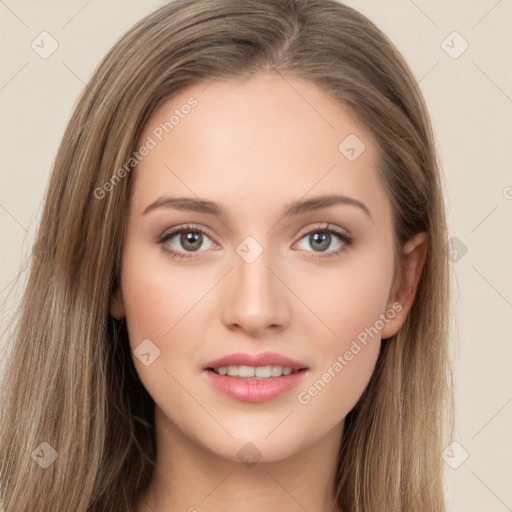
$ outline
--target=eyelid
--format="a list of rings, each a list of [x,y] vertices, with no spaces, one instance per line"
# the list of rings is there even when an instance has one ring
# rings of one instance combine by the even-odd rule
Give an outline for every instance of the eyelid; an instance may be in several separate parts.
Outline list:
[[[214,239],[215,238],[211,233],[209,229],[196,224],[190,223],[186,223],[186,224],[175,226],[167,230],[161,235],[158,238],[157,242],[162,242],[170,238],[174,235],[181,232],[186,231],[190,231],[199,232],[206,235],[216,243]]]
[[[313,225],[309,225],[301,230],[297,236],[301,238],[305,235],[309,234],[313,231],[332,231],[338,234],[348,238],[352,239],[352,237],[348,231],[335,225],[329,223],[323,222],[325,223],[318,223]]]

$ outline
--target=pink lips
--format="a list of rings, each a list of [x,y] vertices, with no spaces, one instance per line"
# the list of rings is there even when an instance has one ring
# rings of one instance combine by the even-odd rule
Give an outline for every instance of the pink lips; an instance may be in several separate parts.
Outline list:
[[[204,369],[217,368],[221,366],[227,366],[232,365],[236,366],[243,365],[256,367],[260,367],[270,365],[278,365],[284,367],[290,367],[294,370],[306,369],[307,365],[296,361],[273,352],[265,352],[253,355],[246,353],[236,353],[217,359],[206,364]]]
[[[251,402],[263,402],[278,397],[299,384],[308,372],[306,365],[272,352],[267,352],[254,355],[243,353],[237,353],[209,362],[205,367],[203,373],[213,387],[225,394],[240,401]],[[238,366],[243,365],[257,367],[275,365],[292,368],[295,372],[288,375],[262,380],[246,379],[217,374],[212,370],[221,366],[231,366]]]

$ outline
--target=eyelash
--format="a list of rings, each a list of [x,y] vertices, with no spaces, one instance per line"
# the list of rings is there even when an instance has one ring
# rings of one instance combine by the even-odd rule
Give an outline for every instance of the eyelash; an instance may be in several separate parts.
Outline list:
[[[195,252],[189,253],[180,252],[170,249],[166,242],[171,239],[177,234],[180,234],[185,232],[200,233],[212,239],[209,233],[205,230],[194,224],[187,224],[173,228],[159,237],[157,241],[170,256],[181,260],[185,259],[189,259],[197,257]],[[339,238],[343,244],[341,247],[334,251],[320,253],[314,258],[330,258],[338,255],[345,251],[353,245],[354,239],[352,236],[336,227],[329,224],[325,224],[300,234],[299,241],[306,236],[314,233],[333,234]]]

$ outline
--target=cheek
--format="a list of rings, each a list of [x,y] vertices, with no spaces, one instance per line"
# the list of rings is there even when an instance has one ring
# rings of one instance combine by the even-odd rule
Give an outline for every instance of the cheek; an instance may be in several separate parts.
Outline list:
[[[160,255],[153,259],[149,251],[139,251],[138,247],[128,248],[125,254],[122,279],[124,305],[130,345],[135,368],[143,386],[151,396],[158,407],[165,411],[165,416],[179,422],[184,421],[183,429],[187,430],[191,424],[201,425],[205,420],[201,409],[192,407],[190,395],[184,389],[196,395],[198,371],[194,371],[197,365],[195,358],[201,346],[203,324],[208,297],[207,292],[215,282],[198,269],[185,271],[172,264]],[[144,360],[137,357],[137,353],[151,353],[150,364],[146,365]],[[175,417],[177,411],[191,410],[189,413]],[[144,351],[137,348],[145,346]]]
[[[328,362],[322,369],[317,372],[299,389],[297,394],[298,412],[304,419],[305,424],[310,423],[308,438],[314,440],[327,431],[339,424],[356,405],[369,382],[374,371],[380,348],[380,339],[377,337],[365,346],[357,341],[347,344],[330,357]]]
[[[385,250],[368,251],[340,266],[328,273],[323,269],[304,280],[300,293],[308,299],[308,304],[322,322],[316,321],[316,337],[311,327],[304,326],[312,340],[316,340],[315,345],[318,355],[317,364],[297,395],[298,401],[311,416],[321,415],[327,424],[334,424],[342,419],[356,404],[372,376],[379,353],[381,342],[380,332],[383,326],[382,314],[386,315],[386,306],[392,279],[393,263],[392,250],[390,246]]]
[[[126,250],[126,257],[123,262],[122,284],[123,292],[123,299],[131,342],[135,344],[142,338],[153,338],[162,342],[173,336],[173,331],[180,326],[181,321],[204,294],[210,286],[206,279],[196,278],[191,282],[191,275],[198,276],[203,275],[199,269],[192,273],[172,265],[160,254],[153,255],[148,251],[142,251],[135,246]]]
[[[197,378],[190,369],[197,367],[195,358],[200,347],[202,326],[199,321],[201,316],[206,315],[204,309],[207,305],[208,291],[214,282],[198,269],[185,271],[161,257],[152,259],[152,255],[135,247],[128,248],[123,264],[122,287],[129,341],[136,370],[143,385],[156,402],[160,404],[176,405],[183,393],[179,384],[189,387],[193,378]],[[137,347],[145,347],[143,353],[151,353],[150,365],[146,365],[144,360],[136,356],[142,349]]]
[[[313,315],[306,314],[306,318],[324,339],[327,347],[343,350],[347,342],[356,337],[367,328],[373,326],[385,310],[392,281],[393,259],[391,248],[375,248],[371,250],[350,253],[339,265],[328,267],[311,267],[307,269],[292,269],[287,280],[293,284],[294,290],[306,303]]]

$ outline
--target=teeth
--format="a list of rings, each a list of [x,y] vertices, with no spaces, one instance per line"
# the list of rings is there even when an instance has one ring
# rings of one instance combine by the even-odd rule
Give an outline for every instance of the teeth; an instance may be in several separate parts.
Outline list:
[[[213,370],[216,373],[220,375],[227,375],[233,377],[253,379],[265,379],[289,375],[296,372],[290,367],[284,367],[277,365],[269,365],[261,367],[254,367],[241,365],[239,366],[222,366]]]

